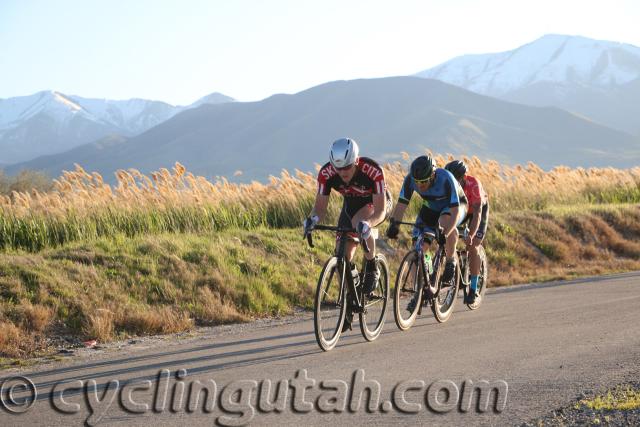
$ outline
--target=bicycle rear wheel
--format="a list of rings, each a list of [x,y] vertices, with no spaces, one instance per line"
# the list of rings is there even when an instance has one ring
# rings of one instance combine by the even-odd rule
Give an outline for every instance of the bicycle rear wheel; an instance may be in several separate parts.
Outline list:
[[[332,257],[326,263],[321,273],[317,286],[314,304],[314,327],[316,339],[318,344],[322,350],[328,351],[335,347],[340,337],[343,323],[345,318],[347,295],[345,283],[345,264],[338,261],[338,258]]]
[[[380,274],[377,286],[371,294],[365,298],[365,311],[359,314],[360,326],[362,334],[367,341],[373,341],[379,336],[383,328],[385,320],[386,308],[389,296],[389,270],[386,258],[381,254],[376,255],[376,261]]]
[[[480,259],[480,273],[478,279],[478,295],[475,300],[474,304],[467,304],[467,307],[472,310],[478,309],[483,300],[487,285],[488,272],[488,268],[486,254],[484,249],[481,244],[478,248]]]
[[[438,322],[446,322],[450,317],[454,308],[459,287],[459,282],[461,279],[461,275],[459,262],[456,263],[456,267],[452,283],[444,283],[442,279],[445,267],[446,261],[444,256],[441,256],[438,265],[435,266],[436,272],[435,277],[438,291],[432,305],[432,310]]]
[[[422,295],[423,289],[419,264],[419,255],[417,251],[413,250],[406,254],[400,265],[396,279],[394,295],[394,316],[396,324],[400,330],[405,331],[409,329],[414,323],[419,309],[422,302]],[[409,305],[413,299],[413,304]]]

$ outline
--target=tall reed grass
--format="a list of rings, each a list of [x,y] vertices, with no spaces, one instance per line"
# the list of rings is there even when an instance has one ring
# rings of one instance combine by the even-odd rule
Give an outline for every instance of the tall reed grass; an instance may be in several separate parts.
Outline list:
[[[266,183],[235,184],[223,179],[213,182],[189,172],[177,162],[173,170],[162,169],[147,176],[134,169],[120,170],[116,173],[117,185],[106,184],[98,173],[88,173],[79,165],[72,171],[66,171],[56,181],[53,191],[12,192],[10,196],[0,196],[0,250],[15,249],[35,251],[64,244],[68,242],[122,234],[129,236],[170,232],[181,233],[186,232],[203,233],[236,227],[249,229],[257,227],[281,228],[298,226],[311,209],[316,191],[315,174],[297,171],[292,175],[286,170]],[[480,179],[489,194],[493,210],[501,212],[517,210],[541,210],[552,205],[584,203],[640,203],[640,167],[624,170],[610,168],[590,169],[558,167],[546,172],[534,164],[507,166],[494,161],[483,162],[475,158],[464,158],[469,167],[469,173]],[[397,196],[410,160],[405,153],[404,161],[385,165],[386,180],[393,194]],[[341,201],[339,197],[332,197],[329,222],[337,216]],[[453,157],[436,156],[437,163],[442,166]],[[420,203],[416,201],[411,205],[414,213]]]

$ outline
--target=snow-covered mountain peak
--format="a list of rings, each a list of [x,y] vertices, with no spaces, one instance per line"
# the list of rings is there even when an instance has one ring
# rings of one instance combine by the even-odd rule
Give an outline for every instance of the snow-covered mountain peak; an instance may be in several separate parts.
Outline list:
[[[48,90],[46,91],[41,91],[29,96],[23,96],[0,100],[0,130],[14,127],[35,116],[40,113],[44,113],[50,116],[57,121],[62,121],[75,114],[80,113],[84,115],[89,115],[82,107],[67,96],[59,92]]]
[[[176,106],[163,102],[135,98],[124,100],[97,99],[65,94],[54,90],[44,90],[31,95],[0,99],[0,163],[8,163],[27,160],[40,155],[56,153],[113,134],[132,136],[139,134],[169,119],[182,111],[207,103],[233,102],[233,98],[217,93],[209,95],[188,106]]]
[[[632,45],[614,42],[590,39],[585,37],[550,34],[513,50],[491,54],[467,55],[455,58],[440,65],[416,74],[421,77],[438,79],[480,93],[495,96],[502,96],[509,92],[540,82],[550,82],[558,84],[600,87],[608,87],[622,85],[640,77],[640,48]]]

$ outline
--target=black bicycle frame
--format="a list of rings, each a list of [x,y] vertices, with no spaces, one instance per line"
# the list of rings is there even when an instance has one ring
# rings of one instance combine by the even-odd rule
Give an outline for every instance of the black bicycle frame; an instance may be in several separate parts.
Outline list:
[[[439,288],[434,292],[431,291],[431,278],[427,272],[428,270],[424,257],[423,244],[426,236],[428,236],[430,241],[438,240],[438,234],[442,231],[438,230],[434,233],[421,233],[419,237],[416,240],[414,248],[420,258],[419,269],[423,279],[423,290],[421,299],[418,310],[418,315],[421,314],[423,300],[430,300],[438,296]],[[436,252],[432,261],[432,266],[438,266],[443,253],[444,253],[444,248],[442,245],[438,245]],[[395,224],[415,226],[414,223],[395,221]]]
[[[351,272],[353,271],[352,262],[346,260],[346,245],[349,240],[355,240],[347,234],[350,233],[356,233],[357,229],[351,228],[340,227],[321,225],[315,225],[314,230],[334,231],[340,234],[339,242],[333,255],[338,259],[338,268],[343,275],[343,279],[347,281],[348,288],[356,300],[356,308],[359,312],[364,309],[364,299],[356,289]],[[369,253],[369,248],[365,240],[360,238],[360,242],[365,252]],[[308,233],[306,237],[310,247],[314,247],[311,233]],[[338,301],[342,301],[345,287],[341,286],[340,293]]]

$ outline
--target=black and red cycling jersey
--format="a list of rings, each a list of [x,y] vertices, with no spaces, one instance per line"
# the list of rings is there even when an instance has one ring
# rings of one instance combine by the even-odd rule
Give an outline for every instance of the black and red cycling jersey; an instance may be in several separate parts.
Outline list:
[[[347,199],[352,198],[366,198],[371,202],[373,194],[385,194],[386,188],[383,170],[378,163],[371,159],[366,157],[359,157],[356,163],[357,170],[352,179],[348,184],[343,181],[337,173],[333,165],[329,162],[324,165],[319,171],[317,180],[318,184],[318,194],[328,196],[333,188]]]

